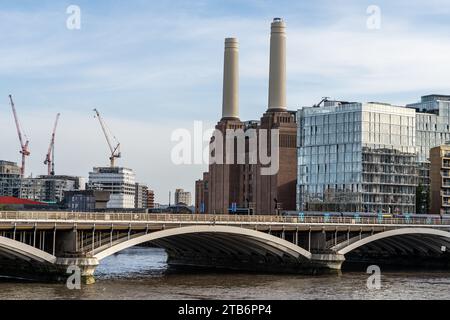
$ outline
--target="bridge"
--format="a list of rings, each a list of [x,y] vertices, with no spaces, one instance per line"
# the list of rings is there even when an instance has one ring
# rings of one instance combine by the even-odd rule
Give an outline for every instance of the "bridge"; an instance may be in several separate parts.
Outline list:
[[[201,215],[49,212],[33,211],[0,211],[0,273],[22,277],[46,277],[67,278],[67,267],[75,265],[80,268],[85,283],[93,283],[95,269],[105,258],[128,248],[145,243],[151,243],[166,250],[169,265],[180,266],[218,268],[264,272],[314,273],[340,270],[344,261],[363,263],[440,266],[450,266],[450,219],[424,218],[370,218],[356,217],[240,215]]]

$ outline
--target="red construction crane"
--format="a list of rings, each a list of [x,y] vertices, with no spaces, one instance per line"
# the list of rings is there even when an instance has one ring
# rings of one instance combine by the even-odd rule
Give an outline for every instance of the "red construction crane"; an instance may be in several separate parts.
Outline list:
[[[25,173],[25,164],[26,156],[30,156],[30,152],[28,148],[29,146],[29,142],[27,136],[24,134],[26,141],[25,143],[23,142],[22,135],[19,122],[14,103],[12,97],[12,95],[9,95],[10,102],[14,117],[18,135],[20,143],[21,149],[20,153],[22,154],[22,165],[20,169],[21,176],[24,177]]]
[[[111,140],[109,135],[110,131],[106,124],[104,122],[97,109],[92,110],[95,112],[97,117],[99,121],[106,139],[111,152],[110,161],[110,166],[113,167],[115,166],[115,158],[121,158],[120,145],[120,143],[119,143],[114,135],[112,135],[114,140],[116,143],[115,147],[112,145]]]
[[[55,135],[58,122],[60,116],[59,112],[56,116],[56,118],[53,129],[50,143],[47,154],[45,159],[44,164],[46,164],[48,168],[48,175],[54,176],[55,175],[54,164],[54,153]]]

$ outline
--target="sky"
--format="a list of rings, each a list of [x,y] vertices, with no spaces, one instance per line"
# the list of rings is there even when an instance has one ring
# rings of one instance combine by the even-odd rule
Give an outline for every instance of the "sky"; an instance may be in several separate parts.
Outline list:
[[[319,102],[325,96],[341,100],[386,102],[401,105],[420,101],[420,96],[433,93],[450,94],[450,4],[447,0],[349,1],[190,0],[66,1],[0,0],[0,132],[0,159],[20,162],[19,143],[7,94],[13,94],[22,127],[30,141],[31,156],[27,160],[27,174],[46,174],[44,162],[56,113],[62,113],[56,137],[55,156],[56,173],[84,176],[94,167],[108,165],[109,151],[99,124],[93,116],[93,107],[98,109],[121,144],[122,157],[117,164],[134,169],[138,181],[155,190],[157,202],[167,203],[169,191],[181,187],[194,193],[194,183],[206,169],[206,165],[174,165],[171,159],[171,152],[176,143],[170,139],[175,129],[194,130],[194,121],[202,121],[204,129],[212,127],[221,118],[224,37],[238,37],[240,44],[240,115],[242,120],[259,119],[267,108],[270,21],[275,17],[282,17],[287,25],[287,97],[289,108],[293,110]],[[71,30],[65,24],[70,15],[66,11],[70,5],[77,5],[81,11],[81,29]],[[372,4],[380,9],[379,28],[368,28],[368,19],[373,19],[373,11],[367,10]]]

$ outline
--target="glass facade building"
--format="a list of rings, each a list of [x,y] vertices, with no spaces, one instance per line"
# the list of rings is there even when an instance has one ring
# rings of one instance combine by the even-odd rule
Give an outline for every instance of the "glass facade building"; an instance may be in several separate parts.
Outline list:
[[[355,103],[326,101],[324,107],[309,107],[298,110],[298,163],[297,210],[314,211],[410,213],[415,212],[415,197],[417,184],[416,163],[416,123],[415,110],[379,103]]]
[[[450,142],[450,96],[446,95],[428,95],[422,97],[420,102],[412,104],[409,104],[405,107],[417,110],[416,111],[416,139],[419,183],[427,187],[430,183],[429,179],[430,161],[430,149]]]

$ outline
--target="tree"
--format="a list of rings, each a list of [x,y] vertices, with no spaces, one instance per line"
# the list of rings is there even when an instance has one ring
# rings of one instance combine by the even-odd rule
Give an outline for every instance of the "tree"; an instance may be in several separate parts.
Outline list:
[[[419,184],[416,189],[416,213],[421,214],[427,214],[429,213],[430,199],[430,192],[429,188],[425,187],[421,184]]]

